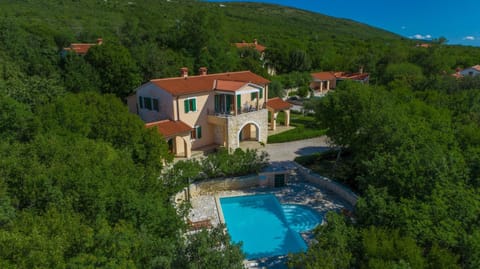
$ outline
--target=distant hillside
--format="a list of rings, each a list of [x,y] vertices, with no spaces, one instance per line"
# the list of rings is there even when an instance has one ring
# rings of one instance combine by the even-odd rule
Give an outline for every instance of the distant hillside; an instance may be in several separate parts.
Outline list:
[[[330,40],[334,39],[343,40],[349,40],[354,39],[367,40],[374,39],[387,41],[388,40],[400,40],[404,38],[393,33],[350,20],[336,18],[320,14],[298,9],[276,5],[257,3],[245,3],[230,2],[222,4],[214,3],[207,4],[220,7],[222,5],[230,27],[236,30],[237,34],[258,36],[264,38],[267,43],[270,40],[281,40],[282,37],[303,39]]]
[[[254,38],[267,47],[267,64],[276,68],[279,74],[317,70],[335,70],[358,71],[361,66],[367,72],[372,73],[374,78],[382,75],[388,63],[409,61],[422,67],[425,73],[452,72],[456,67],[478,64],[479,49],[462,47],[443,46],[441,50],[419,50],[415,48],[415,42],[386,31],[349,20],[335,18],[302,10],[275,5],[255,3],[216,3],[187,0],[104,1],[100,0],[54,0],[40,1],[0,1],[0,61],[11,66],[8,70],[17,70],[30,76],[37,75],[51,78],[64,76],[64,66],[59,65],[59,51],[73,42],[93,42],[101,36],[106,44],[115,44],[126,48],[137,65],[143,81],[155,78],[177,75],[180,67],[185,66],[196,72],[200,66],[207,66],[210,72],[234,71],[248,69],[265,76],[265,70],[254,53],[241,58],[232,43],[244,40],[251,42]],[[433,60],[425,59],[429,57],[438,57]]]

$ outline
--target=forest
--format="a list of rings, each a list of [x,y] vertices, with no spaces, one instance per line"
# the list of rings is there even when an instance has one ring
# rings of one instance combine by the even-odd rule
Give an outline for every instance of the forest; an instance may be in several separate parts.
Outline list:
[[[242,70],[249,70],[271,79],[269,96],[282,96],[284,88],[308,86],[309,71],[357,71],[361,68],[371,75],[370,85],[344,83],[334,92],[310,104],[319,123],[333,142],[334,178],[354,189],[361,197],[355,210],[355,221],[334,213],[327,215],[327,224],[316,230],[316,243],[305,253],[291,257],[290,265],[295,268],[480,268],[480,78],[457,79],[451,76],[458,69],[480,64],[480,48],[447,45],[443,39],[435,40],[426,48],[416,46],[418,42],[355,22],[273,5],[246,3],[219,4],[188,0],[155,1],[45,0],[0,1],[0,211],[0,268],[242,268],[243,254],[219,228],[185,237],[184,213],[173,208],[171,197],[197,175],[237,174],[259,169],[266,159],[249,152],[235,152],[244,165],[232,166],[227,153],[202,162],[172,164],[167,144],[158,133],[147,129],[137,116],[129,113],[123,101],[141,84],[153,78],[176,76],[183,65],[194,71],[205,65],[211,73]],[[102,45],[92,47],[85,56],[61,52],[72,43],[93,43],[100,37],[104,40]],[[231,43],[254,40],[266,46],[264,63],[254,50],[238,51]],[[274,67],[279,75],[271,77],[266,73],[266,65]],[[323,155],[312,161],[321,163]]]

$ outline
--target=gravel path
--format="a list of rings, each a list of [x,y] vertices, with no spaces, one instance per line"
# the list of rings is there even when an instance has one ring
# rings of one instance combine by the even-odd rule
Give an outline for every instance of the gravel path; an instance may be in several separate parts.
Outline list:
[[[326,136],[323,136],[304,140],[288,142],[283,143],[267,144],[264,150],[269,153],[271,162],[280,161],[290,161],[294,160],[298,156],[309,155],[318,152],[324,151],[329,149]]]

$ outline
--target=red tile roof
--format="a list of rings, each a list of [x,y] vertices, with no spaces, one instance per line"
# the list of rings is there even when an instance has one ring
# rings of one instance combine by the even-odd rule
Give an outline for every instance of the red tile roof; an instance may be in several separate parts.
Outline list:
[[[267,102],[267,107],[269,107],[276,111],[284,110],[286,109],[290,109],[292,105],[278,97],[274,97],[276,98],[269,99]]]
[[[158,87],[170,93],[174,96],[177,96],[190,94],[210,91],[214,90],[215,85],[215,81],[225,80],[226,81],[235,82],[252,83],[263,86],[269,83],[270,81],[249,71],[241,71],[237,72],[222,73],[205,75],[183,77],[179,77],[160,79],[154,79],[149,81]]]
[[[215,89],[218,90],[226,91],[230,91],[234,92],[238,90],[247,84],[246,82],[231,81],[221,80],[217,80],[216,83]]]
[[[65,51],[73,51],[78,54],[82,54],[82,55],[86,54],[91,47],[97,45],[101,45],[103,44],[103,40],[102,38],[98,38],[97,41],[97,43],[74,43],[70,44],[70,46],[63,49]]]
[[[63,49],[66,51],[73,51],[78,54],[86,54],[90,48],[91,47],[95,45],[97,45],[93,43],[73,43],[68,47]]]
[[[364,80],[369,77],[369,74],[367,73],[351,73],[341,72],[337,72],[334,74],[337,79],[342,79],[359,80]]]
[[[316,79],[317,80],[324,80],[322,81],[331,80],[335,80],[336,78],[333,72],[316,72],[318,73],[313,73],[311,74],[312,78]]]
[[[166,138],[171,137],[175,135],[178,135],[188,133],[193,129],[185,123],[181,121],[163,120],[161,121],[153,122],[145,124],[145,127],[149,128],[156,127],[157,127],[158,131]]]
[[[251,48],[256,50],[261,53],[265,51],[266,47],[257,43],[258,42],[251,43],[247,43],[244,41],[240,43],[234,43],[237,48]]]

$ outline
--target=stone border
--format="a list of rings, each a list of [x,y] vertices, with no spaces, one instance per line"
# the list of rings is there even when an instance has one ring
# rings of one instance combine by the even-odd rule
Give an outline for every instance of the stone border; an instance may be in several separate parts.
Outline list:
[[[301,175],[303,177],[309,182],[320,187],[320,188],[324,188],[333,192],[342,198],[349,203],[354,207],[358,200],[358,195],[357,195],[347,187],[335,181],[317,174],[309,169],[298,164],[298,171]]]
[[[274,187],[274,176],[277,174],[285,174],[285,183],[289,182],[289,176],[292,170],[296,170],[306,181],[315,185],[333,192],[346,201],[353,207],[355,206],[358,200],[358,195],[357,195],[347,187],[335,181],[317,174],[295,162],[294,161],[295,167],[291,169],[282,169],[275,171],[261,172],[257,175],[251,175],[236,177],[209,179],[190,184],[187,192],[187,188],[183,190],[175,195],[175,201],[178,202],[186,199],[186,194],[190,193],[191,197],[208,194],[216,196],[218,192],[234,190],[243,190],[260,187]]]

